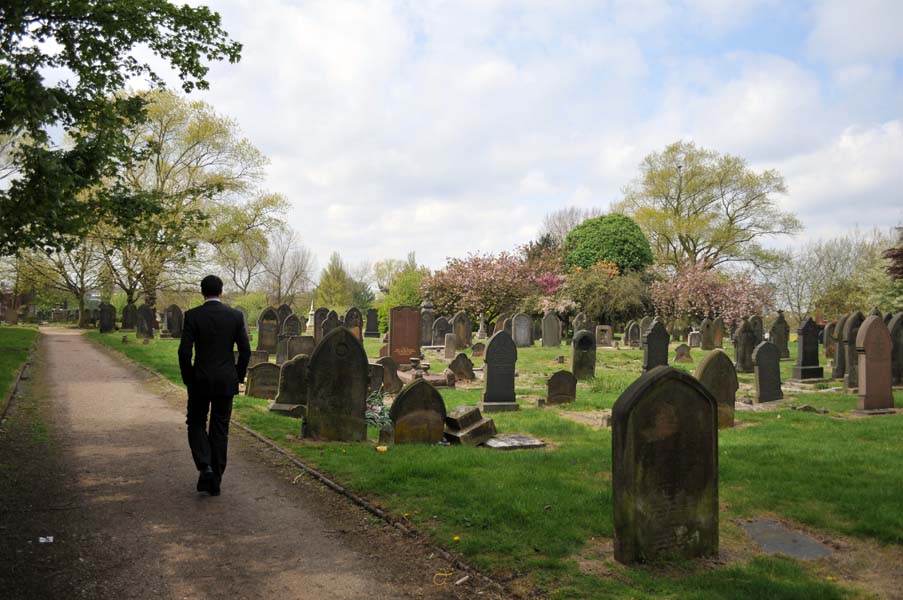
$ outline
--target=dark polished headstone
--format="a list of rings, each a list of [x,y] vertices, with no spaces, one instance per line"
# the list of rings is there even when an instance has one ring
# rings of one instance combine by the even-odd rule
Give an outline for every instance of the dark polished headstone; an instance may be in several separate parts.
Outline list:
[[[824,377],[824,369],[819,364],[818,326],[811,317],[807,317],[801,324],[797,332],[798,336],[797,345],[798,356],[797,361],[792,370],[792,378],[797,380],[814,379],[820,379]],[[779,352],[783,351],[779,347]]]
[[[484,362],[484,390],[481,407],[484,412],[518,410],[514,388],[514,384],[517,355],[517,349],[510,335],[503,330],[494,334],[487,344]]]
[[[718,428],[729,428],[734,426],[736,395],[739,385],[735,367],[727,353],[720,349],[715,349],[704,357],[697,366],[695,373],[696,378],[707,388],[717,402]]]
[[[650,324],[649,329],[644,336],[643,343],[643,371],[646,372],[658,366],[666,366],[668,363],[668,358],[670,337],[663,323],[655,318]]]
[[[764,341],[757,346],[753,353],[754,375],[755,392],[754,399],[755,404],[783,399],[783,394],[781,386],[780,367],[780,351],[776,345],[768,341]]]
[[[576,398],[577,378],[570,372],[564,370],[560,370],[550,376],[547,382],[547,395],[546,402],[551,405],[574,402]]]

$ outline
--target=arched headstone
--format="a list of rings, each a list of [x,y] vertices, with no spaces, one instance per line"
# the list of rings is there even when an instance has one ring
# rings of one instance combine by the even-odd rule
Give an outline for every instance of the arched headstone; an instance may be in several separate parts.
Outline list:
[[[576,332],[572,342],[572,373],[578,380],[595,378],[596,351],[596,343],[594,335],[589,331],[585,330],[581,330]]]
[[[512,336],[517,347],[528,347],[532,346],[532,322],[529,316],[523,313],[517,313],[512,319]]]
[[[790,329],[782,310],[778,310],[778,315],[770,328],[770,341],[778,347],[780,358],[790,358],[789,348],[788,346]],[[816,356],[817,354],[817,336],[815,337],[816,345]]]
[[[337,441],[362,441],[366,439],[367,426],[365,417],[369,370],[368,361],[362,343],[347,329],[338,327],[323,337],[310,358],[308,373],[308,406],[303,428],[305,437]]]
[[[355,307],[351,307],[346,313],[344,320],[344,327],[350,330],[359,340],[363,340],[364,325],[363,320],[363,316],[360,310]]]
[[[701,336],[700,345],[701,349],[705,351],[710,351],[714,349],[714,326],[712,320],[707,317],[702,320],[700,327],[700,332]]]
[[[175,304],[170,304],[165,310],[165,315],[167,326],[169,333],[172,338],[180,338],[182,333],[184,318],[183,312],[179,306]]]
[[[301,319],[295,314],[291,314],[282,322],[280,334],[284,336],[298,336],[302,334]]]
[[[485,412],[518,410],[514,387],[517,356],[517,349],[510,335],[503,330],[493,334],[487,345],[484,361],[484,390],[481,409]]]
[[[452,329],[451,325],[446,317],[442,317],[440,316],[433,321],[432,326],[432,344],[430,345],[437,346],[444,345],[445,341],[445,336],[450,333],[452,333]]]
[[[776,345],[768,341],[763,341],[754,349],[752,357],[754,368],[754,377],[755,391],[754,402],[755,404],[783,399],[780,372],[780,351]]]
[[[326,320],[330,312],[329,308],[321,307],[314,310],[314,332],[315,342],[318,343],[324,337],[323,328],[323,324]]]
[[[890,333],[881,316],[871,315],[864,320],[857,334],[856,345],[857,350],[859,383],[858,402],[858,409],[866,411],[875,410],[885,410],[895,408],[892,389],[892,342]]]
[[[452,322],[452,329],[454,333],[458,350],[466,349],[470,347],[472,342],[472,324],[470,319],[462,310],[454,315]]]
[[[340,323],[338,314],[335,311],[331,310],[327,314],[326,319],[322,322],[321,326],[322,336],[324,337],[336,328],[340,327]]]
[[[282,302],[276,310],[279,320],[279,324],[283,323],[288,316],[292,314],[292,310],[290,306]]]
[[[542,318],[542,347],[559,347],[561,343],[561,322],[556,314],[549,312]]]
[[[277,391],[274,401],[269,407],[269,411],[301,419],[307,402],[307,384],[309,355],[300,354],[283,363],[280,368]]]
[[[548,378],[547,385],[547,404],[551,405],[574,402],[576,397],[577,378],[570,372],[564,370],[560,370]]]
[[[278,348],[278,336],[280,323],[277,311],[273,307],[268,307],[262,312],[258,318],[257,345],[256,349],[260,351],[265,351],[271,354],[276,353]]]
[[[643,345],[643,371],[646,372],[658,366],[666,366],[668,363],[668,354],[670,337],[663,323],[657,319],[651,322],[648,330],[644,336]]]
[[[735,367],[727,353],[720,349],[716,349],[705,356],[697,366],[695,373],[696,378],[708,389],[717,402],[718,418],[718,428],[729,428],[734,426],[736,395],[739,385]]]
[[[137,307],[133,304],[127,304],[122,311],[122,318],[121,329],[126,330],[132,330],[137,328],[138,314]]]
[[[846,353],[843,332],[846,322],[850,315],[846,314],[841,316],[838,320],[834,329],[832,337],[832,341],[834,345],[834,359],[832,371],[832,378],[837,379],[843,379],[846,373]]]
[[[390,409],[390,415],[394,428],[394,440],[396,444],[411,443],[422,443],[435,444],[442,440],[445,428],[446,410],[443,399],[437,390],[424,379],[417,379],[403,388],[396,397]]]

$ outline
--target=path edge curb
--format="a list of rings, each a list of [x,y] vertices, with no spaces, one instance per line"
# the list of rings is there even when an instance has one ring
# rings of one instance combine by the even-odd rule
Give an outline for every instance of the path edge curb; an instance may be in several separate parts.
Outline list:
[[[19,368],[6,398],[3,410],[0,414],[0,424],[6,419],[13,402],[13,400],[17,393],[19,385],[23,375],[31,365],[36,351],[43,335],[39,328],[36,337],[27,351],[26,359]]]

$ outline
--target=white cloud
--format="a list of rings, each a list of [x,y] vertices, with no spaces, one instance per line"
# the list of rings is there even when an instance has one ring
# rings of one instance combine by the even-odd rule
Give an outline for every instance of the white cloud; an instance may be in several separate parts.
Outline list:
[[[814,56],[835,64],[856,63],[873,60],[892,61],[903,57],[903,36],[899,33],[903,19],[903,3],[898,0],[826,0],[813,6],[814,27],[808,39],[809,49]]]

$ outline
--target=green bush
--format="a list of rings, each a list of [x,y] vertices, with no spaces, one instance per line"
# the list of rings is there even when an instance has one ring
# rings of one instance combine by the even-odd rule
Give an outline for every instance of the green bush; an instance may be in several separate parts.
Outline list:
[[[610,214],[595,218],[588,219],[573,229],[564,240],[565,262],[569,267],[588,268],[602,261],[614,263],[621,273],[640,271],[653,263],[653,256],[649,242],[637,224],[629,217],[619,214]]]

